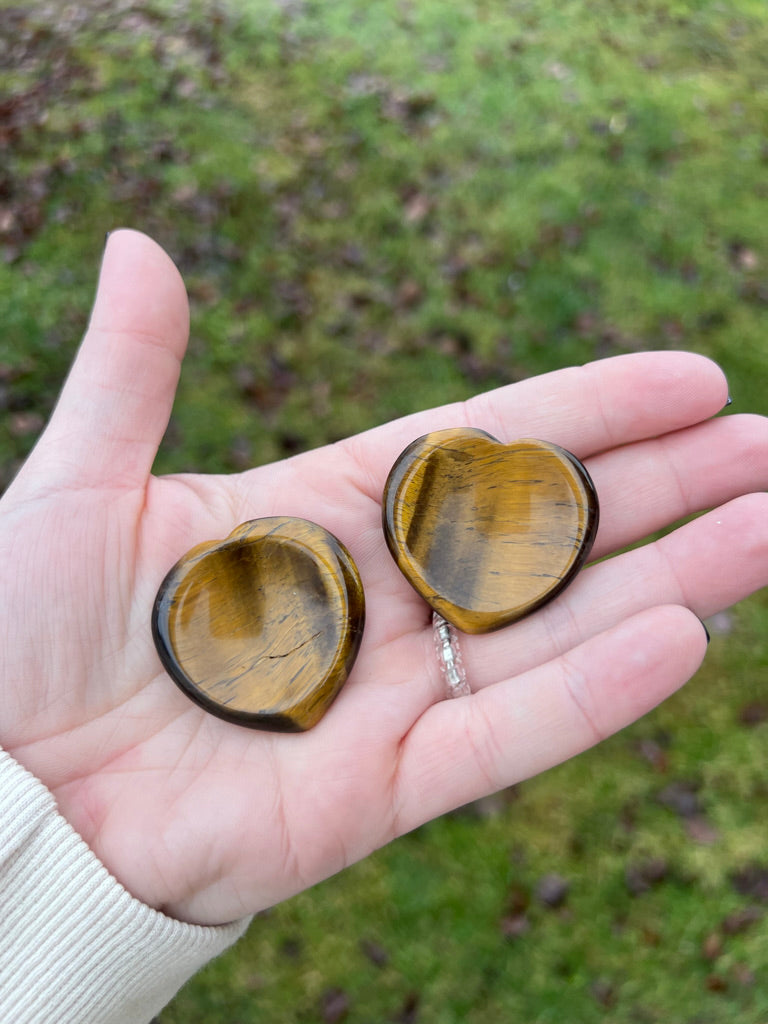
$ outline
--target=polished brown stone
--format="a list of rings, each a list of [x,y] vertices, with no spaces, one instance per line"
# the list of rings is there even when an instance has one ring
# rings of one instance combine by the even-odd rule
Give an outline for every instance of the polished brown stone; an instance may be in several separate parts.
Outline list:
[[[403,574],[435,611],[466,633],[487,633],[520,619],[560,593],[582,566],[592,546],[598,523],[598,499],[588,472],[574,456],[558,446],[538,440],[523,440],[504,445],[478,429],[451,429],[430,433],[414,442],[399,456],[389,475],[384,491],[383,522],[388,546]]]
[[[188,696],[214,715],[250,727],[279,731],[304,731],[317,723],[339,692],[355,660],[362,637],[365,616],[363,589],[355,564],[344,546],[323,528],[303,519],[273,517],[250,521],[236,528],[225,540],[202,544],[192,549],[171,570],[159,589],[152,616],[153,637],[165,669]]]

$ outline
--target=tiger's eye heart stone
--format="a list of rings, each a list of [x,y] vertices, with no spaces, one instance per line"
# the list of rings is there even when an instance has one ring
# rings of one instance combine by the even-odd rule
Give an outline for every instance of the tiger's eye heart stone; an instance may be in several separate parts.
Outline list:
[[[363,589],[355,564],[344,546],[322,527],[300,518],[270,517],[241,524],[224,541],[202,544],[192,549],[171,570],[159,589],[152,615],[153,636],[163,665],[182,690],[202,707],[221,718],[247,726],[276,731],[304,731],[317,723],[335,698],[353,666],[362,637],[365,614]]]
[[[599,518],[597,495],[588,473],[575,456],[551,443],[527,439],[505,445],[477,429],[451,429],[430,433],[412,443],[395,462],[385,486],[383,506],[384,531],[390,551],[403,574],[434,610],[459,629],[469,633],[487,633],[520,619],[560,593],[582,566],[591,549]]]

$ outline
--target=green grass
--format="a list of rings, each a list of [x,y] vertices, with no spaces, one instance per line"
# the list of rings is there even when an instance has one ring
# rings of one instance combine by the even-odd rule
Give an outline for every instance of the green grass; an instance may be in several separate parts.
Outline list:
[[[54,24],[44,4],[0,2],[0,71],[0,96],[8,96],[0,139],[0,483],[9,481],[52,406],[86,319],[105,231],[123,223],[144,229],[169,248],[189,284],[193,316],[190,353],[158,469],[234,470],[333,440],[394,416],[574,362],[638,349],[684,347],[719,359],[729,376],[735,411],[768,412],[768,231],[768,10],[762,0],[502,2],[294,2],[75,4]],[[437,821],[327,883],[258,918],[240,946],[197,976],[161,1016],[162,1023],[368,1021],[660,1024],[763,1024],[768,1017],[768,934],[765,923],[732,916],[765,910],[765,894],[738,874],[753,863],[764,866],[768,721],[742,724],[742,708],[768,704],[768,604],[764,595],[745,604],[713,639],[706,665],[686,691],[610,743],[484,806]],[[541,879],[553,873],[570,883],[563,906],[547,907],[535,895]],[[699,813],[686,818],[658,799],[674,783],[693,796]]]

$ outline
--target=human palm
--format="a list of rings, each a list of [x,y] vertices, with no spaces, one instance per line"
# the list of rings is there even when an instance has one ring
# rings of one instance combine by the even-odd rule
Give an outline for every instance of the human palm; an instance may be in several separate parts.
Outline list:
[[[705,652],[706,635],[699,620],[768,583],[768,496],[768,420],[746,416],[711,419],[726,402],[727,386],[720,369],[700,357],[676,352],[627,356],[526,381],[457,405],[407,418],[322,450],[234,476],[149,476],[169,416],[187,333],[187,303],[180,277],[162,251],[142,235],[119,231],[109,241],[91,325],[51,423],[0,506],[0,555],[3,560],[0,743],[53,790],[62,812],[130,893],[177,918],[202,923],[224,922],[267,906],[327,876],[430,817],[546,768],[588,747],[643,714],[692,676]],[[526,620],[493,634],[460,640],[473,696],[446,702],[433,644],[429,610],[396,570],[381,533],[380,497],[390,464],[411,440],[433,428],[478,425],[503,441],[537,436],[567,447],[586,462],[601,498],[601,521],[591,564],[558,599]],[[154,595],[167,570],[191,545],[225,536],[245,519],[292,514],[317,521],[345,543],[358,565],[366,593],[367,625],[358,660],[339,698],[315,729],[297,736],[252,731],[215,719],[187,700],[164,673],[152,642],[149,620]],[[662,539],[604,561],[606,556],[695,511],[715,508]]]

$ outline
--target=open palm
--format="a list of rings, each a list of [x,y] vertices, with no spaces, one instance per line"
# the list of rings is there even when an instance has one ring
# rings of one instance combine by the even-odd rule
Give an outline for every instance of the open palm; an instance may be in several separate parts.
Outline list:
[[[696,672],[707,642],[699,620],[768,583],[768,495],[768,422],[752,415],[711,419],[726,402],[727,386],[720,369],[703,358],[678,352],[626,356],[525,381],[457,405],[407,418],[331,447],[234,476],[149,476],[170,411],[188,329],[187,302],[178,273],[156,244],[134,232],[117,232],[109,241],[90,327],[50,425],[0,506],[2,745],[53,790],[61,810],[120,882],[139,899],[183,920],[218,924],[276,903],[445,810],[536,773],[590,746],[654,706]],[[393,460],[410,441],[429,430],[470,424],[503,440],[535,436],[560,444],[586,461],[601,499],[601,522],[590,565],[552,605],[493,635],[461,638],[473,696],[445,702],[427,607],[398,573],[383,540],[380,506],[383,485]],[[366,592],[367,624],[360,655],[345,688],[324,719],[309,733],[288,735],[252,731],[215,719],[187,700],[165,675],[151,640],[150,614],[156,590],[171,564],[196,543],[225,537],[239,522],[268,515],[297,515],[317,521],[345,542],[358,566]],[[664,538],[606,560],[608,555],[685,516],[715,508]]]

